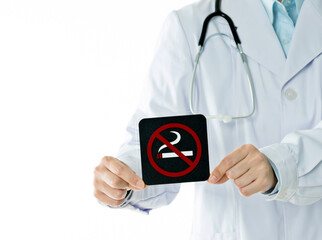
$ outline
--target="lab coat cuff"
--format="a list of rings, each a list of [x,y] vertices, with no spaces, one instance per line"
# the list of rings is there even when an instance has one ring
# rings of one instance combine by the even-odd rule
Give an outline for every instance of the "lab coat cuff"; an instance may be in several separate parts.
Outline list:
[[[133,190],[131,189],[129,190],[128,190],[126,195],[125,198],[124,202],[120,205],[118,206],[114,206],[106,205],[102,203],[99,201],[98,202],[102,205],[106,206],[110,208],[120,208],[124,207],[128,204],[129,200],[131,197],[133,193]]]
[[[145,215],[148,215],[151,209],[143,209],[134,204],[136,202],[141,200],[142,198],[142,191],[133,191],[132,189],[130,190],[129,190],[125,198],[125,201],[119,206],[114,206],[106,205],[100,202],[98,202],[102,205],[112,209],[123,209],[136,211]]]
[[[280,144],[275,144],[259,149],[274,165],[275,169],[274,169],[279,177],[279,182],[278,191],[276,194],[272,194],[268,195],[267,200],[278,200],[286,202],[290,200],[295,193],[297,188],[298,183],[297,172],[297,167],[295,158],[292,154],[289,147],[287,143],[278,143]]]
[[[136,211],[145,215],[148,215],[151,209],[147,209],[139,207],[136,203],[142,200],[143,198],[143,191],[145,190],[135,191],[131,190],[132,192],[131,196],[129,198],[126,203],[122,206],[123,205],[119,206],[124,209],[127,209]]]

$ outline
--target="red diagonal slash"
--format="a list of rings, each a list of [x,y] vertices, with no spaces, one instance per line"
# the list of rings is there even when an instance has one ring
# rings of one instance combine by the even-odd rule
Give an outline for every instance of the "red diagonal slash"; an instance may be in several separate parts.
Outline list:
[[[157,138],[163,143],[170,149],[175,153],[190,166],[194,163],[193,162],[179,151],[178,149],[163,137],[159,134],[157,134],[156,137]]]

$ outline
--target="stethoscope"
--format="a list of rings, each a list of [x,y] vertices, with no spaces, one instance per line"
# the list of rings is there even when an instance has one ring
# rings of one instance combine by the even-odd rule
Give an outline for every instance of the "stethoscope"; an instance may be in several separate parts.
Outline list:
[[[205,45],[210,38],[217,36],[224,36],[232,39],[232,37],[226,34],[222,33],[217,33],[210,35],[206,40],[206,35],[208,26],[211,19],[218,16],[222,17],[228,22],[232,35],[240,54],[247,76],[250,90],[252,106],[252,110],[249,114],[242,116],[230,116],[221,114],[213,115],[209,115],[205,117],[212,119],[216,119],[225,123],[231,122],[233,120],[241,119],[245,119],[250,117],[254,114],[255,110],[255,93],[254,89],[253,80],[249,68],[246,57],[244,53],[242,48],[240,39],[237,33],[236,28],[231,18],[227,15],[221,11],[221,0],[216,0],[215,11],[206,17],[204,21],[201,34],[198,45],[198,51],[194,63],[194,67],[192,79],[191,83],[190,104],[190,109],[193,114],[197,114],[193,107],[193,94],[195,79],[196,72],[200,57],[203,51]]]

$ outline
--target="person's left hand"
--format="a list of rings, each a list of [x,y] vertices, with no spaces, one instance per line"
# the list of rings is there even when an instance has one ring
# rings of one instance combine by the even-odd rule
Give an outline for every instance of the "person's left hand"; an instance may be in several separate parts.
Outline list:
[[[268,160],[257,148],[250,144],[246,144],[238,148],[224,158],[219,164],[213,171],[207,181],[210,183],[221,184],[225,182],[230,179],[232,179],[242,195],[247,197],[258,192],[265,192],[275,186],[277,182],[277,179],[273,170]]]

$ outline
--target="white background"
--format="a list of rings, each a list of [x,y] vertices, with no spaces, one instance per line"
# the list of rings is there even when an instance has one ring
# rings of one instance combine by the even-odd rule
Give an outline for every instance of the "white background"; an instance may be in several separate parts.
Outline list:
[[[98,204],[93,196],[92,178],[94,168],[104,155],[115,155],[123,139],[126,125],[134,111],[152,58],[155,44],[163,22],[171,10],[180,8],[192,2],[191,0],[175,0],[161,1],[141,0],[137,1],[129,0],[116,1],[104,0],[58,0],[52,1],[38,0],[0,1],[0,240],[27,239],[39,240],[88,239],[92,240],[105,239],[113,240],[134,239],[188,239],[190,231],[193,184],[183,184],[180,193],[171,205],[152,211],[149,216],[125,210],[112,210]]]

